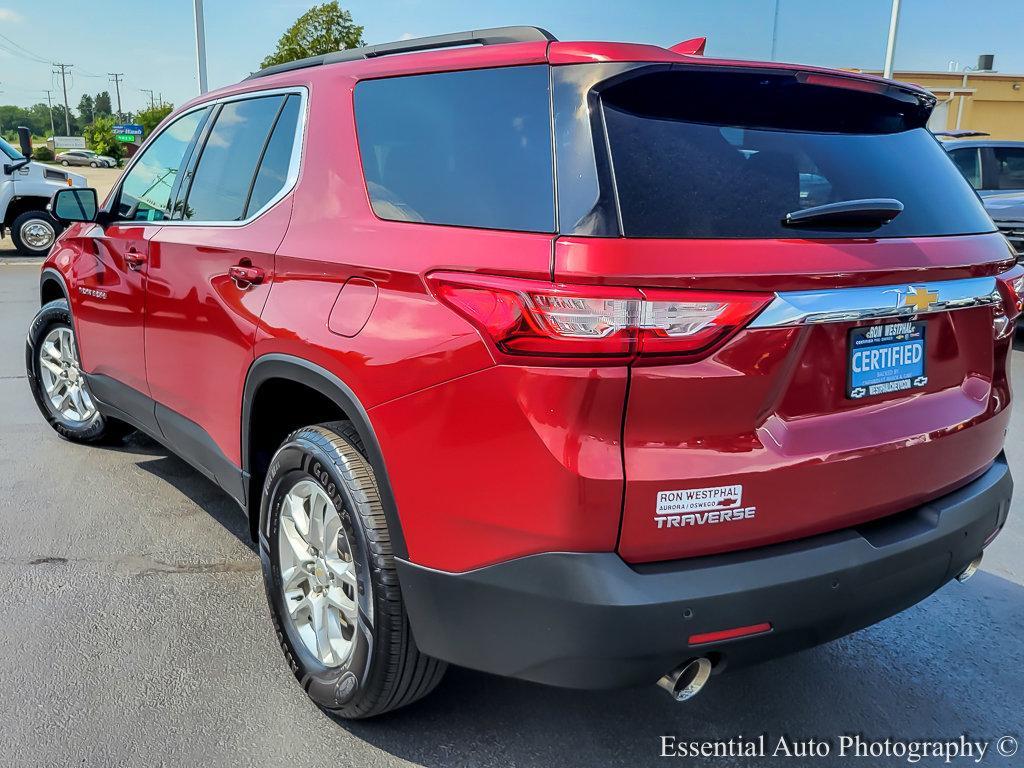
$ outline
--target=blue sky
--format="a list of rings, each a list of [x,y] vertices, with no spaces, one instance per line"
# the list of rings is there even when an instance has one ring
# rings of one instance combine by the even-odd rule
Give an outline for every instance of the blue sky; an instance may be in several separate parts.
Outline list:
[[[709,55],[755,59],[769,57],[774,0],[367,0],[341,0],[364,29],[367,43],[512,23],[543,25],[561,39],[605,39],[669,45],[689,37],[707,35]],[[69,85],[69,102],[76,106],[81,94],[110,88],[105,72],[126,72],[122,95],[125,109],[138,109],[148,98],[140,89],[162,91],[164,99],[178,104],[196,93],[191,0],[0,0],[0,33],[39,58],[76,64]],[[995,53],[997,70],[1024,74],[1024,2],[1018,0],[904,0],[895,68],[945,71],[950,60],[973,66],[979,53]],[[777,58],[787,61],[838,67],[881,68],[891,0],[779,0],[780,12]],[[295,18],[313,4],[310,0],[205,0],[210,87],[236,82],[255,68]],[[58,99],[60,83],[47,66],[0,37],[0,103],[28,104],[46,99],[42,89],[51,88]],[[46,18],[61,20],[53,32],[47,30]],[[82,32],[74,32],[76,19],[80,19]]]

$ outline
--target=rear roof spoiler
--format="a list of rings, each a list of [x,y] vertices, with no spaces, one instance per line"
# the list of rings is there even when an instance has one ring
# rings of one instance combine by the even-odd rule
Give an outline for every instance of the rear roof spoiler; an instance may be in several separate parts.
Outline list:
[[[953,138],[955,139],[971,137],[989,136],[990,134],[982,131],[968,130],[955,130],[951,131],[942,131],[934,132],[934,136],[942,138]]]
[[[672,52],[683,55],[703,55],[705,51],[707,41],[707,37],[698,37],[683,41],[669,48]]]
[[[388,55],[471,45],[493,45],[522,42],[556,42],[556,38],[549,31],[533,26],[509,26],[416,38],[338,51],[267,67],[250,75],[247,80],[305,68]]]

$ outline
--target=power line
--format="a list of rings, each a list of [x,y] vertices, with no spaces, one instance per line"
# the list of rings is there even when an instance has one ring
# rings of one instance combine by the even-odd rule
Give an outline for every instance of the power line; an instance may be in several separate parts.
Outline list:
[[[21,51],[22,53],[8,49],[12,53],[20,55],[24,58],[28,58],[37,61],[38,63],[49,64],[48,60],[24,47],[14,40],[0,33],[0,38]]]
[[[141,92],[149,94],[150,104],[151,109],[155,108],[154,91],[150,89],[139,89]]]

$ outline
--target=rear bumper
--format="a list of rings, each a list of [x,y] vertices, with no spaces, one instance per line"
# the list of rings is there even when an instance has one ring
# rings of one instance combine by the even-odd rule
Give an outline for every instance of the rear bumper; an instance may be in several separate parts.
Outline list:
[[[1006,521],[1013,483],[1003,456],[969,485],[920,507],[863,526],[755,550],[632,567],[613,553],[544,553],[461,573],[446,573],[398,560],[399,576],[415,638],[423,652],[455,664],[501,675],[574,688],[608,688],[655,682],[661,676],[693,656],[711,656],[722,665],[740,666],[817,645],[880,621],[920,601],[960,573],[981,551]],[[687,641],[692,635],[757,624],[770,621],[773,630],[756,636],[694,646]]]

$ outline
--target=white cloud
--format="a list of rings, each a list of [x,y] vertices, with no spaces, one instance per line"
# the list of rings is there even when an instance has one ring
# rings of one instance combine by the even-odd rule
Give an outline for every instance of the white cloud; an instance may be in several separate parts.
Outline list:
[[[414,38],[415,37],[412,33],[408,32],[404,32],[399,38],[400,41],[409,40]]]
[[[0,22],[19,22],[22,18],[20,14],[8,8],[0,7]]]

